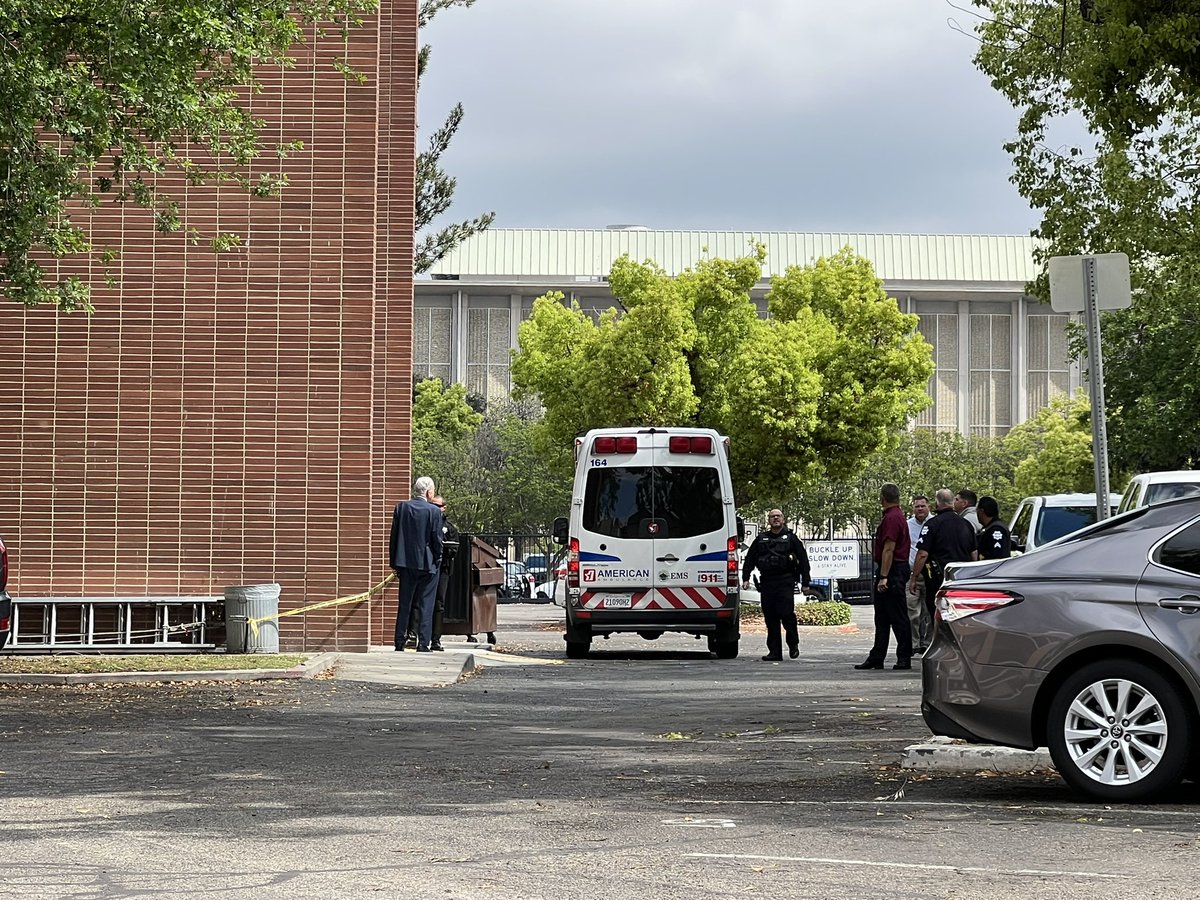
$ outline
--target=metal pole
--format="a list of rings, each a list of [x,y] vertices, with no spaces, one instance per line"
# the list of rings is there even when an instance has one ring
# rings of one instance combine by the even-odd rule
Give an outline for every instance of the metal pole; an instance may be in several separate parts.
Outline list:
[[[1103,366],[1096,275],[1097,260],[1093,257],[1084,257],[1082,261],[1083,269],[1088,362],[1096,496],[1097,521],[1107,518],[1109,514],[1109,479]]]

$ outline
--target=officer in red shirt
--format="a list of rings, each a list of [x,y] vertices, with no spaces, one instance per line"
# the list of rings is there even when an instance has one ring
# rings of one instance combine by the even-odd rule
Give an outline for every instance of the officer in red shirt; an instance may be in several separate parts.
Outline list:
[[[900,492],[897,484],[887,483],[880,488],[880,498],[883,514],[874,540],[875,581],[873,602],[874,606],[875,634],[874,644],[866,660],[855,666],[856,670],[883,669],[888,650],[891,632],[895,633],[897,645],[897,663],[891,668],[899,670],[911,669],[912,641],[911,624],[908,616],[905,590],[910,570],[908,559],[910,547],[910,537],[907,521],[900,507]]]

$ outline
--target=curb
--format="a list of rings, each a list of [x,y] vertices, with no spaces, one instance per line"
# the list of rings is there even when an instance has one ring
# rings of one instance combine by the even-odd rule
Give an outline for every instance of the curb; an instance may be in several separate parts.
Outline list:
[[[1024,774],[1041,769],[1054,769],[1053,763],[1046,747],[1031,751],[991,745],[975,745],[958,742],[948,738],[933,738],[927,742],[911,745],[905,748],[901,761],[901,768],[915,770],[954,773],[970,773],[985,771],[1007,774]]]
[[[100,683],[132,683],[210,681],[251,681],[301,678],[303,674],[301,666],[291,669],[261,669],[154,672],[44,674],[12,674],[0,675],[0,684],[37,684],[70,685]]]
[[[297,677],[306,678],[313,678],[335,666],[340,660],[340,654],[336,652],[324,652],[316,655],[305,661],[293,670],[288,670],[299,672]]]
[[[826,634],[830,633],[843,634],[858,634],[861,630],[859,626],[852,623],[842,625],[832,626],[808,625],[798,625],[798,632],[802,634]]]

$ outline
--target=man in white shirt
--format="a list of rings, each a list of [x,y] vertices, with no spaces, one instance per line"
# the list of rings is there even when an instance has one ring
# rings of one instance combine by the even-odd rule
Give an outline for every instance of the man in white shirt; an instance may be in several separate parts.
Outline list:
[[[930,617],[925,601],[925,579],[916,578],[916,592],[908,592],[906,596],[908,613],[912,630],[912,642],[914,656],[923,653],[927,648],[932,638]],[[923,495],[917,495],[912,498],[913,515],[907,519],[911,542],[908,561],[911,568],[914,564],[917,551],[916,546],[924,524],[929,517],[929,507],[928,498]]]

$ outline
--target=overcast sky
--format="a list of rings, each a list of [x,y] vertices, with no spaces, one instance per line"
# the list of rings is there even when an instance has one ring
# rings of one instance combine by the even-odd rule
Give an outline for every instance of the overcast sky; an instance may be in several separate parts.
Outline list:
[[[473,8],[443,10],[421,36],[434,50],[418,99],[422,132],[441,123],[455,101],[464,102],[466,118],[442,162],[459,181],[451,216],[460,219],[495,209],[495,227],[601,228],[618,222],[667,229],[1026,234],[1038,219],[1008,181],[1011,164],[1001,145],[1015,134],[1016,114],[971,63],[977,42],[948,24],[952,18],[969,31],[975,18],[940,0],[479,0]]]

